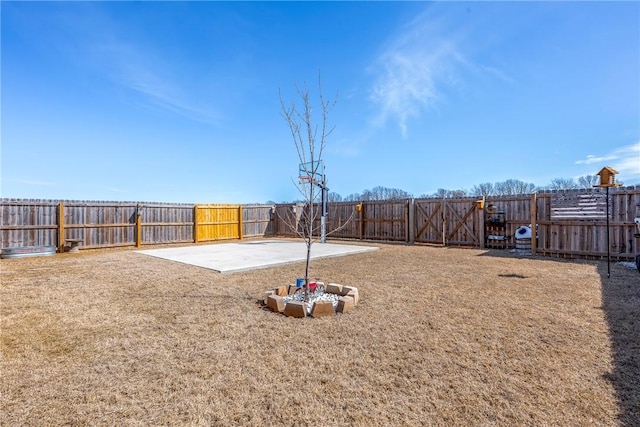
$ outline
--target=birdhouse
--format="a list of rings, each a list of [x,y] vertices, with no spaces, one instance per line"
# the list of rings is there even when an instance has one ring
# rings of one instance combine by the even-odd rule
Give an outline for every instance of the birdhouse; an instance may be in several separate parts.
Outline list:
[[[610,167],[606,166],[598,173],[600,179],[600,183],[595,187],[617,187],[622,184],[615,183],[615,175],[619,173],[614,169]]]

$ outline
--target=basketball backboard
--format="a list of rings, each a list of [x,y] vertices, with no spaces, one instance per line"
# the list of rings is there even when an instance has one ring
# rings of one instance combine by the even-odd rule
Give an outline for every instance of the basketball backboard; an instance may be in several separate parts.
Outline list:
[[[324,164],[322,160],[315,160],[315,161],[300,163],[299,166],[299,178],[301,182],[323,183],[324,179]]]

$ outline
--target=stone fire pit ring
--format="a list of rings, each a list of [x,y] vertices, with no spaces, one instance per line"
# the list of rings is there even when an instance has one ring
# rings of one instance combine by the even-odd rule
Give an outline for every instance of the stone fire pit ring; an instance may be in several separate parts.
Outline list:
[[[295,284],[289,285],[284,285],[268,290],[264,293],[263,300],[264,305],[272,311],[277,313],[281,313],[287,316],[299,318],[304,318],[308,316],[316,318],[321,317],[334,316],[338,313],[345,313],[353,310],[359,302],[359,292],[357,288],[352,286],[344,286],[340,284],[332,283],[325,286],[323,282],[317,282],[316,292],[310,292],[310,301],[306,302],[302,300],[305,291],[298,289]]]

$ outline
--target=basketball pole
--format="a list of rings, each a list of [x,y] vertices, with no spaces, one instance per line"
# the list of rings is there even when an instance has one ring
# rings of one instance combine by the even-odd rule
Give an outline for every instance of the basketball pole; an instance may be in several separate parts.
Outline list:
[[[320,184],[318,184],[321,189],[321,243],[326,243],[326,223],[328,196],[328,189],[326,186],[326,180],[325,175],[322,175],[322,180]]]
[[[299,178],[301,183],[305,181],[309,183],[309,185],[315,185],[321,189],[321,218],[320,243],[326,243],[326,218],[328,211],[328,192],[329,190],[326,185],[326,176],[324,172],[324,165],[321,160],[313,161],[299,164]],[[321,177],[321,181],[317,181],[314,177],[319,176]],[[318,168],[320,168],[321,172],[317,173]],[[313,200],[309,201],[313,204]]]

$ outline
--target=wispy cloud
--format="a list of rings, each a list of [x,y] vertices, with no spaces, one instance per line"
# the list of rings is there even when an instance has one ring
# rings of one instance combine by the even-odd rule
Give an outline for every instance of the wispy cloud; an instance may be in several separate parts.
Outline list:
[[[459,8],[452,8],[437,2],[428,6],[423,14],[419,15],[407,25],[386,44],[369,69],[374,76],[374,83],[370,93],[370,99],[379,110],[374,123],[380,126],[391,120],[395,121],[401,130],[403,137],[407,136],[410,119],[421,117],[425,112],[435,109],[446,100],[451,90],[460,91],[469,83],[464,80],[473,77],[488,77],[489,81],[496,81],[510,85],[517,81],[507,72],[492,64],[482,64],[473,58],[476,56],[474,39],[484,33],[470,23],[464,27],[460,26]]]
[[[585,159],[576,161],[575,164],[583,164],[587,165],[597,163],[601,163],[605,161],[611,160],[616,158],[614,155],[597,156],[594,155],[588,154]]]
[[[389,43],[370,68],[377,76],[369,98],[379,107],[379,113],[376,119],[376,124],[381,125],[391,119],[395,120],[400,128],[403,136],[407,136],[409,119],[420,115],[424,110],[434,107],[441,96],[439,85],[453,81],[455,63],[465,62],[453,41],[434,34],[430,27],[431,23],[426,15],[411,23],[405,30]]]
[[[55,44],[60,52],[65,54],[80,68],[90,68],[98,75],[132,94],[135,102],[143,107],[165,111],[196,121],[215,124],[220,121],[220,112],[210,104],[211,100],[203,101],[203,91],[193,79],[189,79],[185,70],[190,64],[180,63],[163,45],[154,43],[152,39],[145,39],[140,32],[112,16],[113,12],[98,3],[92,4],[83,9],[83,19],[78,18],[76,8],[61,7],[59,11],[58,30],[54,33]]]
[[[196,121],[215,124],[220,121],[220,114],[209,106],[204,108],[195,100],[198,92],[195,88],[186,87],[184,81],[174,78],[171,64],[149,53],[151,49],[145,49],[130,42],[112,41],[108,43],[95,46],[94,50],[100,53],[100,63],[110,79],[123,87],[132,91],[142,96],[142,102],[149,107],[171,112]]]
[[[621,181],[636,181],[640,180],[640,142],[613,149],[611,152],[598,156],[590,154],[584,159],[578,160],[574,163],[588,165],[597,163],[604,164],[613,168],[619,172]]]

